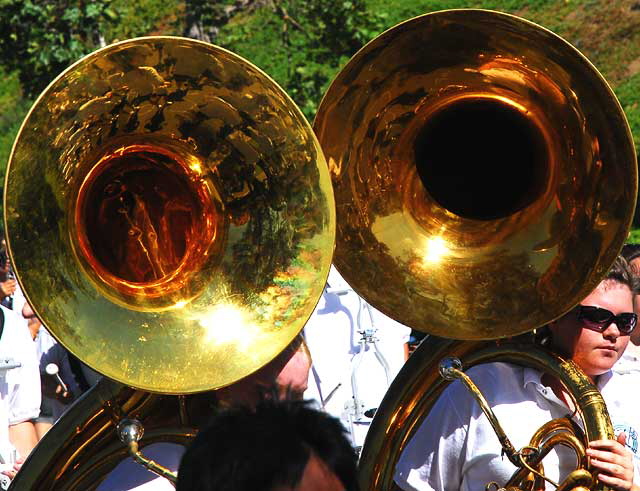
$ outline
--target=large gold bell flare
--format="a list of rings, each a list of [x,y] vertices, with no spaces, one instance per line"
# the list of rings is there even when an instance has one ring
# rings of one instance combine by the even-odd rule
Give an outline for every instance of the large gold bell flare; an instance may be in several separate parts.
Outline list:
[[[597,285],[625,241],[634,211],[637,189],[636,153],[624,114],[608,84],[583,55],[552,32],[512,15],[480,10],[450,10],[421,16],[397,25],[370,42],[352,58],[331,85],[318,110],[314,126],[327,160],[334,186],[337,214],[336,264],[342,275],[368,302],[404,324],[426,332],[455,339],[491,339],[518,334],[544,324],[573,307]]]
[[[165,393],[192,393],[228,385],[261,367],[285,348],[303,327],[323,289],[333,250],[335,221],[333,196],[326,164],[312,130],[298,108],[275,82],[247,61],[219,47],[183,38],[151,37],[121,42],[88,55],[61,74],[39,97],[22,126],[9,163],[5,188],[5,217],[10,252],[26,296],[43,322],[74,355],[106,376],[142,390]]]

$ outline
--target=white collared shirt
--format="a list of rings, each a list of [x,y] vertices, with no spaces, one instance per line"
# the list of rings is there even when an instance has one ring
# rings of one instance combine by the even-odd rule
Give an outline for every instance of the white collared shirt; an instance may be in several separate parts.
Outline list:
[[[30,335],[25,318],[0,305],[5,321],[0,343],[0,359],[11,359],[20,364],[20,367],[0,371],[0,456],[4,462],[11,461],[13,447],[9,440],[8,426],[17,424],[34,419],[39,415],[41,396],[40,378],[35,347]]]
[[[483,491],[488,482],[496,482],[502,487],[516,470],[515,466],[501,456],[501,446],[486,417],[475,400],[461,382],[456,381],[446,389],[404,450],[396,468],[394,479],[402,490]],[[484,394],[509,439],[517,450],[528,445],[535,431],[550,420],[568,415],[569,411],[553,392],[541,383],[541,372],[534,369],[505,363],[490,363],[473,367],[467,373]],[[630,387],[640,387],[635,380],[610,372],[598,378],[598,386],[605,400],[615,429],[627,431],[628,437],[627,445],[633,450],[635,433],[635,482],[640,484],[637,436],[640,425],[640,415],[633,400],[639,398]],[[575,453],[564,447],[555,447],[543,461],[545,475],[559,483],[575,466]],[[547,490],[555,489],[547,483]]]
[[[353,400],[352,377],[354,373],[360,397],[367,402],[368,407],[377,408],[387,388],[386,373],[371,349],[360,358],[361,363],[354,371],[354,361],[361,348],[358,343],[361,336],[358,332],[372,327],[372,320],[376,331],[377,345],[389,368],[390,379],[394,378],[405,362],[405,346],[412,330],[371,307],[371,317],[364,302],[332,265],[326,288],[304,330],[304,336],[312,357],[312,365],[304,398],[314,400],[330,414],[340,419],[351,436],[353,446],[362,446],[372,418],[365,418],[355,425],[350,422],[346,407]]]

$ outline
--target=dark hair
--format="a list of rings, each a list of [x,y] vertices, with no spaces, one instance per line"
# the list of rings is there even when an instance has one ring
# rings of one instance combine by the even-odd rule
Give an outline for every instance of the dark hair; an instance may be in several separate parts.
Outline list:
[[[605,277],[603,281],[610,280],[628,286],[633,293],[638,293],[640,288],[640,281],[637,275],[632,270],[627,261],[623,255],[619,255]]]
[[[621,253],[615,260],[612,266],[602,281],[613,281],[620,284],[628,286],[633,294],[638,294],[640,287],[640,280],[638,276],[634,274],[625,257]],[[549,345],[552,340],[552,334],[548,324],[540,328],[536,329],[534,339],[536,343],[545,346]]]
[[[232,408],[217,414],[211,425],[199,432],[182,458],[178,474],[177,491],[240,491],[271,490],[278,486],[297,487],[309,459],[313,455],[319,459],[340,479],[346,491],[357,491],[356,469],[357,457],[347,438],[342,424],[336,419],[324,413],[309,407],[309,403],[304,401],[262,401],[255,409],[245,408]]]
[[[624,245],[621,252],[621,257],[622,255],[629,264],[636,258],[640,257],[640,244],[631,244],[629,243]]]

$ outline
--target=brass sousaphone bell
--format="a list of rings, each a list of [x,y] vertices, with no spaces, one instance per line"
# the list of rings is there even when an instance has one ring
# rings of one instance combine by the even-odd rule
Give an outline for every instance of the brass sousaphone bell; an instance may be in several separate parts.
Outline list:
[[[212,45],[182,38],[150,37],[121,42],[88,55],[56,78],[33,105],[15,142],[6,177],[4,209],[8,244],[18,279],[40,320],[67,349],[90,367],[120,383],[141,391],[122,390],[109,381],[97,389],[94,400],[79,401],[86,411],[74,410],[74,422],[67,418],[60,431],[55,427],[30,457],[14,484],[21,489],[71,489],[82,474],[84,486],[100,482],[90,468],[85,475],[76,458],[102,438],[114,437],[116,418],[152,413],[150,400],[181,407],[180,424],[185,425],[182,405],[148,393],[191,394],[227,386],[260,368],[282,351],[305,325],[323,289],[333,253],[335,222],[333,195],[325,161],[312,129],[294,103],[273,80],[241,57]],[[83,444],[76,441],[83,427],[96,429]],[[47,470],[42,458],[57,459],[67,458]],[[60,439],[73,440],[77,448],[64,447]],[[94,465],[101,466],[109,460],[104,456]]]
[[[320,105],[314,125],[332,175],[337,209],[337,241],[334,261],[343,276],[367,301],[391,317],[415,329],[443,337],[464,340],[486,340],[516,335],[546,324],[571,309],[597,285],[613,262],[626,239],[634,211],[637,191],[636,156],[628,124],[617,99],[598,71],[572,46],[548,30],[512,15],[480,10],[449,10],[421,16],[397,25],[370,42],[350,60],[331,85]],[[372,424],[361,458],[361,487],[370,490],[389,490],[396,459],[442,387],[432,390],[423,382],[437,372],[436,362],[449,351],[464,355],[481,351],[481,344],[451,343],[443,350],[440,339],[425,342],[394,381]],[[600,396],[576,367],[559,359],[551,362],[543,352],[538,358],[533,346],[519,346],[468,362],[522,359],[545,367],[565,381],[588,414],[585,419],[589,438],[608,438],[614,433]]]

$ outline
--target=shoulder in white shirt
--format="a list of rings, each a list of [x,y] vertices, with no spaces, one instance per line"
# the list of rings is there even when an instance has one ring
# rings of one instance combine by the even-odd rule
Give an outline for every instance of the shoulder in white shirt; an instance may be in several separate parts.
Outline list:
[[[517,468],[501,455],[501,446],[486,417],[463,384],[458,381],[451,384],[443,393],[404,450],[396,468],[394,479],[402,490],[482,491],[489,482],[495,481],[502,487]],[[503,363],[490,363],[472,368],[467,373],[483,392],[513,445],[518,449],[526,446],[537,429],[549,420],[567,415],[569,411],[553,392],[541,383],[541,373],[534,369]],[[629,395],[623,389],[627,383],[611,372],[598,383],[608,407],[614,428],[637,433],[639,427],[638,416],[630,412]],[[551,451],[543,461],[546,474],[557,483],[576,467],[574,454],[563,446]],[[636,459],[636,481],[638,481],[638,460]]]
[[[640,346],[636,346],[629,342],[628,346],[620,359],[616,363],[613,368],[613,371],[620,374],[624,374],[633,372],[640,373]]]

